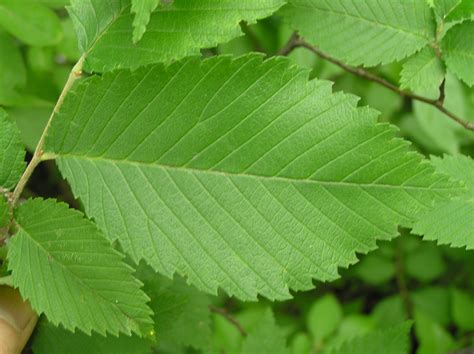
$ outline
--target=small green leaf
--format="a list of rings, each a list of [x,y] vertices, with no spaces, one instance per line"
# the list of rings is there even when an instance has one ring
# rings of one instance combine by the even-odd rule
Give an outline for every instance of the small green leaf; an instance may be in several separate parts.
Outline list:
[[[403,304],[399,296],[391,296],[383,299],[379,302],[377,304],[372,311],[371,316],[373,319],[377,328],[383,328],[385,329],[399,324],[406,320],[404,312]]]
[[[460,79],[470,86],[474,86],[474,72],[472,69],[474,66],[474,39],[474,21],[466,21],[451,28],[443,38],[442,43],[442,50],[444,59],[449,70],[455,74]]]
[[[435,204],[432,208],[421,214],[418,221],[414,225],[413,232],[417,234],[422,235],[425,240],[435,240],[440,244],[448,244],[454,247],[465,247],[468,249],[474,249],[474,206],[474,162],[470,157],[462,155],[455,156],[446,156],[442,159],[433,157],[432,162],[438,172],[443,173],[449,176],[453,179],[463,182],[467,188],[466,193],[454,199],[440,203]]]
[[[84,218],[80,212],[70,209],[64,204],[51,200],[33,199],[24,203],[16,210],[14,215],[18,230],[17,234],[10,240],[8,257],[14,285],[19,288],[23,298],[29,300],[33,308],[39,313],[45,313],[51,323],[55,325],[62,324],[66,329],[74,331],[76,327],[88,334],[93,330],[102,335],[124,333],[128,335],[132,333],[143,334],[150,330],[151,325],[150,310],[145,303],[150,299],[140,290],[141,283],[132,276],[133,269],[122,262],[122,255],[113,249],[93,223]]]
[[[367,0],[363,2],[356,0],[341,0],[337,1],[315,0],[290,0],[289,5],[285,8],[284,15],[290,25],[309,41],[328,53],[349,64],[355,65],[374,66],[400,60],[420,50],[433,40],[434,30],[434,21],[432,21],[431,10],[425,0],[398,1],[394,6],[393,1],[381,0]]]
[[[440,250],[433,244],[425,245],[415,252],[406,255],[405,264],[406,271],[408,275],[418,280],[428,282],[440,277],[447,269]]]
[[[10,105],[19,102],[19,96],[18,89],[21,89],[26,84],[26,70],[23,58],[19,48],[13,37],[12,37],[7,33],[0,30],[0,105]]]
[[[312,345],[312,341],[310,337],[305,333],[304,332],[300,332],[296,334],[295,334],[291,340],[290,346],[291,352],[291,354],[303,354],[310,353],[311,351]]]
[[[173,280],[160,275],[155,272],[148,267],[142,267],[138,272],[137,277],[145,283],[144,289],[151,299],[150,306],[154,313],[154,318],[156,336],[156,340],[158,344],[158,349],[169,345],[181,347],[192,347],[196,349],[200,349],[206,352],[209,350],[211,335],[210,320],[210,310],[209,312],[210,299],[207,295],[199,291],[195,288],[185,283],[184,279],[177,277]]]
[[[387,354],[405,354],[409,352],[409,334],[412,324],[409,322],[405,322],[401,324],[381,330],[374,331],[364,335],[356,337],[343,343],[341,346],[336,349],[331,351],[330,354],[378,354],[382,353]]]
[[[451,322],[450,305],[450,298],[448,288],[437,286],[426,286],[428,287],[421,288],[411,292],[411,298],[415,310],[423,313],[444,326],[446,326]],[[424,247],[427,244],[423,244]]]
[[[355,275],[364,281],[370,284],[375,285],[379,285],[389,281],[394,276],[395,272],[395,266],[393,260],[389,258],[382,256],[378,254],[373,254],[371,253],[366,256],[362,258],[361,262],[354,267]]]
[[[37,3],[21,0],[2,0],[0,3],[0,26],[25,43],[31,45],[42,46],[53,45],[59,42],[62,37],[62,31],[61,24],[58,17],[53,11],[42,5]]]
[[[319,343],[322,341],[335,331],[339,324],[342,318],[342,308],[339,302],[331,293],[315,301],[309,310],[306,321],[308,330],[313,337],[314,341]]]
[[[20,132],[21,140],[28,150],[32,152],[34,151],[54,107],[53,105],[43,104],[45,105],[37,106],[13,107],[8,109],[8,113],[9,119],[15,123]]]
[[[429,90],[429,92],[433,92],[437,93],[440,85],[445,75],[443,65],[441,61],[437,56],[434,49],[430,47],[426,47],[418,53],[408,59],[403,65],[400,82],[402,89],[409,89],[415,92],[423,92]]]
[[[291,354],[286,344],[286,336],[284,331],[276,325],[274,317],[271,309],[267,309],[252,331],[248,335],[242,343],[241,354],[253,354],[257,353],[262,354]]]
[[[25,157],[26,152],[20,138],[20,134],[16,125],[8,120],[6,112],[0,107],[0,189],[9,190],[15,186],[20,178],[26,166]]]
[[[474,299],[473,294],[460,289],[454,288],[451,291],[451,298],[452,316],[455,324],[461,329],[465,331],[474,331]]]
[[[413,104],[413,109],[415,116],[415,126],[420,130],[417,135],[414,130],[406,132],[410,135],[420,144],[431,151],[436,152],[455,154],[459,152],[461,142],[458,137],[458,133],[462,128],[433,106],[418,101]],[[459,116],[464,117],[466,116],[464,89],[462,83],[453,75],[448,73],[446,77],[445,90],[445,99],[444,106]],[[437,92],[430,97],[436,97],[440,94]]]
[[[460,4],[447,16],[446,21],[453,22],[457,22],[470,19],[470,20],[474,20],[474,2],[471,0],[462,0]]]
[[[138,43],[133,44],[133,26],[134,16],[130,10],[130,0],[72,0],[68,10],[76,28],[80,49],[87,54],[85,69],[92,71],[107,71],[117,68],[134,68],[156,62],[171,62],[188,56],[200,54],[200,49],[214,47],[220,43],[226,42],[243,34],[240,28],[239,22],[255,23],[257,19],[269,16],[284,4],[284,0],[239,0],[201,1],[175,0],[157,8],[151,15],[146,32]]]
[[[133,42],[136,43],[142,38],[146,30],[146,27],[149,22],[150,18],[150,14],[154,11],[159,4],[160,0],[132,0],[131,12],[136,14],[133,20]]]
[[[420,344],[416,354],[444,354],[457,347],[450,334],[439,324],[428,316],[421,312],[417,311],[415,313],[415,332]]]
[[[444,21],[447,16],[461,4],[462,0],[434,0],[434,11],[438,18]]]

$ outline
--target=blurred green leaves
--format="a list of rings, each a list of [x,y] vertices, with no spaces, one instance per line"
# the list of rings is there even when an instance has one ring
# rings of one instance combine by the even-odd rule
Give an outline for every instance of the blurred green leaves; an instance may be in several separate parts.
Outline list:
[[[56,14],[50,9],[43,5],[31,1],[21,0],[0,0],[0,26],[26,44],[40,46],[44,46],[57,44],[63,36],[61,24]]]

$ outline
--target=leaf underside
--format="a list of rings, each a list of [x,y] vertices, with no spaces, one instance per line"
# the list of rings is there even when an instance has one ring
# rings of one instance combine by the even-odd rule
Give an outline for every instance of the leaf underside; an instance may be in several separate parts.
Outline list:
[[[313,288],[312,279],[327,281],[338,277],[337,268],[357,262],[356,252],[367,252],[375,247],[376,239],[389,239],[397,235],[397,224],[411,225],[413,215],[432,204],[433,200],[450,195],[455,188],[442,176],[433,175],[433,168],[413,152],[408,152],[408,143],[394,137],[396,129],[386,124],[377,124],[375,111],[357,107],[357,97],[331,92],[330,82],[316,80],[308,81],[308,72],[289,65],[286,59],[276,58],[265,61],[259,56],[251,55],[232,60],[227,57],[216,57],[203,61],[194,57],[165,67],[158,65],[140,69],[134,72],[120,71],[85,80],[68,96],[59,115],[55,118],[46,142],[46,150],[51,157],[56,157],[59,168],[83,203],[87,214],[92,217],[111,240],[119,239],[124,250],[136,261],[144,259],[156,270],[170,277],[176,270],[200,289],[214,294],[220,286],[228,293],[243,299],[256,299],[257,293],[272,299],[290,298],[289,289],[304,290]]]
[[[61,324],[67,329],[73,331],[77,328],[88,334],[93,330],[102,335],[124,333],[128,335],[132,333],[142,334],[151,328],[150,310],[146,305],[148,298],[140,289],[141,283],[132,276],[133,269],[123,263],[121,254],[114,250],[93,223],[83,218],[80,212],[70,209],[64,204],[51,200],[33,199],[22,204],[15,212],[15,219],[19,232],[9,241],[9,268],[12,272],[14,286],[19,288],[23,298],[29,300],[33,308],[39,313],[45,313],[51,323],[56,325]]]

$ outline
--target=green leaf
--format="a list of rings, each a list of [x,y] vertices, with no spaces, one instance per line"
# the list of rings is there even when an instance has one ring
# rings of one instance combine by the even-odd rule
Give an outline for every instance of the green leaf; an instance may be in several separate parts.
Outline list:
[[[2,0],[0,3],[0,26],[13,35],[17,37],[23,42],[29,45],[46,46],[58,43],[62,37],[62,31],[61,24],[57,16],[53,11],[42,5],[37,3],[20,0]]]
[[[432,162],[438,172],[446,174],[452,178],[463,182],[468,189],[465,193],[457,198],[444,202],[438,203],[432,208],[421,214],[418,221],[414,225],[413,232],[417,234],[422,235],[425,240],[435,240],[440,244],[448,244],[454,247],[465,247],[468,249],[474,249],[474,216],[474,162],[470,157],[462,155],[446,156],[442,159],[433,157]]]
[[[78,43],[77,36],[75,32],[72,20],[69,18],[62,20],[62,25],[64,34],[63,38],[59,44],[58,42],[57,48],[57,52],[64,57],[72,62],[77,62],[81,55],[81,53],[78,47]]]
[[[312,348],[312,341],[310,337],[305,333],[304,332],[300,332],[296,334],[295,334],[292,339],[290,344],[291,352],[293,354],[303,354],[310,353],[310,352]]]
[[[406,320],[404,312],[403,304],[399,296],[391,296],[383,299],[376,305],[371,314],[377,328],[386,329],[399,324]]]
[[[308,312],[307,321],[307,327],[316,343],[320,343],[337,329],[343,315],[341,306],[337,299],[330,293],[315,301]]]
[[[9,105],[17,101],[19,95],[16,91],[25,85],[26,81],[26,71],[22,55],[17,45],[12,37],[7,33],[0,31],[0,73],[1,71],[0,80],[0,105]]]
[[[26,152],[20,140],[20,134],[16,125],[8,120],[6,112],[0,107],[0,190],[10,190],[17,184],[26,166],[25,157]]]
[[[377,124],[374,110],[356,107],[357,97],[331,92],[330,82],[307,79],[308,71],[290,65],[286,58],[274,58],[263,62],[260,56],[251,55],[232,60],[228,57],[216,57],[203,61],[196,58],[178,62],[166,68],[160,65],[143,68],[134,72],[118,71],[83,81],[66,100],[60,113],[54,120],[46,144],[47,157],[56,157],[60,169],[89,214],[111,240],[119,239],[124,249],[136,261],[144,258],[156,271],[170,276],[175,272],[189,277],[189,281],[200,289],[215,294],[218,287],[242,299],[256,299],[257,293],[272,299],[290,298],[289,288],[300,290],[313,288],[312,279],[327,280],[337,279],[337,266],[347,266],[358,261],[355,252],[366,252],[376,247],[376,238],[389,239],[397,235],[397,224],[410,225],[414,215],[437,199],[449,196],[457,189],[443,177],[433,175],[433,168],[414,152],[408,152],[407,143],[395,137],[395,129],[387,124]]]
[[[146,304],[148,298],[140,289],[141,283],[132,276],[133,269],[122,262],[122,255],[113,249],[93,223],[84,218],[80,212],[70,209],[64,204],[52,200],[32,199],[23,204],[16,210],[14,215],[18,230],[17,234],[10,240],[8,257],[14,285],[19,288],[23,298],[29,300],[33,308],[39,313],[45,313],[51,323],[55,325],[62,324],[66,329],[74,331],[76,327],[88,334],[93,330],[105,336],[106,332],[116,335],[120,333],[147,333],[151,325],[150,310]]]
[[[468,19],[474,20],[474,2],[471,0],[462,0],[460,4],[447,16],[446,21],[452,22],[456,22],[461,21]]]
[[[377,354],[381,353],[388,354],[405,354],[409,352],[409,334],[412,323],[409,322],[404,322],[404,323],[385,329],[372,332],[365,335],[356,337],[346,342],[335,350],[331,351],[331,354],[337,354],[341,353],[348,354]]]
[[[285,331],[280,328],[276,325],[272,311],[268,308],[255,327],[248,335],[242,343],[241,354],[253,354],[257,353],[262,354],[290,354],[288,347],[287,349]]]
[[[415,314],[415,332],[420,344],[416,354],[444,354],[456,348],[455,342],[449,333],[439,324],[423,313],[417,311]]]
[[[415,92],[418,92],[428,90],[437,92],[440,85],[445,75],[443,65],[440,59],[437,57],[434,49],[430,47],[426,47],[421,51],[408,59],[403,65],[400,82],[402,89],[409,89]]]
[[[149,353],[152,343],[151,341],[135,336],[130,336],[121,335],[117,337],[110,336],[104,337],[94,333],[90,336],[80,332],[73,333],[61,327],[59,327],[47,321],[43,318],[36,327],[32,347],[34,354],[47,354],[56,353],[79,354],[102,354],[106,353],[121,354],[140,354]]]
[[[411,292],[410,296],[415,310],[423,313],[442,325],[446,326],[451,322],[450,303],[449,289],[441,286],[428,286]]]
[[[3,195],[0,194],[0,232],[2,231],[1,228],[2,228],[8,225],[10,220],[10,211],[9,206],[6,199]]]
[[[474,298],[472,294],[457,288],[453,288],[451,291],[451,295],[452,299],[451,304],[452,310],[452,314],[454,322],[460,329],[467,331],[474,331]]]
[[[150,14],[156,9],[160,1],[161,0],[132,0],[131,12],[136,14],[133,20],[133,42],[136,43],[142,38],[146,30],[146,27],[149,22],[150,18]]]
[[[8,109],[8,113],[9,119],[15,123],[20,132],[21,140],[28,150],[33,152],[34,151],[44,129],[54,107],[52,106],[37,106],[15,107]]]
[[[472,69],[474,66],[474,41],[469,39],[474,38],[474,21],[466,21],[451,28],[443,38],[441,45],[444,59],[448,69],[456,75],[460,79],[470,86],[474,86],[474,72]]]
[[[420,50],[432,41],[435,30],[430,8],[425,0],[399,1],[373,0],[367,0],[363,2],[356,0],[329,1],[323,0],[290,0],[284,14],[291,26],[310,42],[316,45],[326,52],[349,64],[355,65],[374,66],[400,60]]]
[[[414,102],[414,109],[416,124],[415,126],[421,131],[421,137],[413,131],[406,132],[413,136],[416,141],[429,150],[435,152],[446,152],[451,154],[455,154],[459,152],[461,142],[457,135],[459,131],[463,128],[448,118],[436,108],[421,102]],[[449,73],[446,77],[445,90],[445,99],[444,106],[459,116],[466,117],[466,105],[462,83],[455,77]],[[432,97],[436,97],[440,94],[436,93]]]
[[[375,285],[380,285],[389,281],[394,276],[395,272],[395,265],[392,259],[382,256],[382,255],[370,253],[366,256],[362,258],[361,262],[353,269],[357,277],[370,284]]]
[[[176,278],[172,280],[159,275],[147,268],[138,271],[138,278],[145,283],[145,290],[151,299],[150,306],[154,313],[154,319],[156,335],[156,340],[159,346],[158,348],[169,345],[191,347],[208,352],[211,338],[210,317],[210,310],[209,312],[210,299],[207,295],[186,284],[182,278]]]
[[[198,54],[201,48],[213,47],[220,43],[226,42],[235,37],[242,35],[239,24],[242,20],[252,24],[258,19],[266,17],[270,15],[284,4],[284,0],[227,0],[203,2],[199,1],[176,0],[169,4],[160,6],[152,13],[146,32],[140,42],[134,44],[132,40],[132,29],[133,15],[130,11],[130,0],[72,0],[71,5],[68,9],[77,31],[80,49],[88,55],[85,64],[86,70],[105,71],[120,67],[133,68],[152,63],[161,62],[170,62],[192,55]]]
[[[439,277],[445,272],[446,266],[439,249],[436,245],[432,244],[430,245],[426,245],[415,252],[409,253],[406,257],[406,271],[408,275],[420,281],[430,282]]]
[[[461,4],[462,0],[434,0],[434,9],[435,13],[439,19],[443,20],[454,10]]]

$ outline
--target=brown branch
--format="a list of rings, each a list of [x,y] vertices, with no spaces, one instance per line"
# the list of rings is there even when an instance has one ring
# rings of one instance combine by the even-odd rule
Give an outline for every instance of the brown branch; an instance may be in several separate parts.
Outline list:
[[[397,86],[382,78],[362,68],[350,66],[327,54],[298,37],[299,36],[294,32],[283,48],[279,51],[278,55],[287,55],[297,48],[302,47],[312,52],[321,58],[334,64],[346,71],[367,80],[377,83],[398,94],[403,97],[423,102],[436,108],[448,117],[468,130],[474,131],[474,123],[465,120],[459,117],[455,114],[444,107],[445,91],[445,82],[444,79],[440,86],[440,96],[436,99],[432,99],[402,90]]]
[[[217,307],[210,305],[209,310],[214,313],[218,314],[222,316],[230,323],[235,326],[242,336],[244,337],[248,336],[246,331],[240,323],[231,314],[230,315],[226,309]]]

